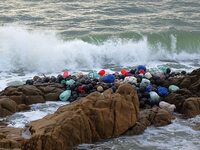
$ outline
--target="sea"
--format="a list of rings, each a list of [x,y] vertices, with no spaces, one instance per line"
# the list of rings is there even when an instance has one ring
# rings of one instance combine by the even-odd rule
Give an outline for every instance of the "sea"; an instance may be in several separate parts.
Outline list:
[[[78,71],[87,72],[91,70],[105,69],[109,72],[118,71],[123,68],[130,69],[138,65],[145,65],[148,69],[162,65],[169,67],[174,71],[180,71],[184,70],[188,72],[200,67],[200,0],[96,0],[0,0],[0,91],[10,85],[17,85],[24,84],[26,80],[31,78],[35,75],[41,76],[44,74],[48,76],[60,74],[63,70],[67,70],[71,73]],[[200,122],[200,115],[195,118],[187,120],[175,119],[171,125],[159,128],[149,127],[144,134],[137,136],[125,136],[100,142],[93,144],[84,144],[79,146],[79,149],[92,149],[99,150],[103,149],[122,150],[191,150],[200,150],[200,145],[199,141],[200,135],[200,131],[194,129],[195,124]],[[10,126],[19,127],[23,127],[29,122],[40,118],[54,111],[64,103],[54,103],[48,102],[44,104],[33,105],[29,113],[33,113],[39,117],[32,118],[33,115],[22,114],[15,114],[10,118],[0,118],[6,120]]]

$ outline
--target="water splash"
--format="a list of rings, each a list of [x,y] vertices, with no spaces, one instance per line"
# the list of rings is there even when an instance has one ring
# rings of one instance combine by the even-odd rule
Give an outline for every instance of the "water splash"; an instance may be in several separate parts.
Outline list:
[[[144,35],[142,39],[136,40],[123,40],[119,38],[112,38],[107,40],[100,44],[97,44],[85,42],[79,39],[77,39],[66,41],[62,40],[55,32],[35,31],[32,31],[19,27],[0,27],[0,70],[3,71],[18,70],[20,69],[31,72],[35,71],[38,72],[51,72],[60,71],[64,69],[82,69],[84,68],[91,69],[104,66],[108,64],[114,64],[118,66],[128,66],[142,64],[154,64],[160,61],[165,60],[175,60],[179,62],[189,62],[192,60],[198,60],[199,63],[200,53],[196,52],[188,52],[184,50],[177,52],[176,45],[177,41],[176,36],[171,36],[171,50],[164,48],[158,41],[155,45],[149,44],[149,39]]]

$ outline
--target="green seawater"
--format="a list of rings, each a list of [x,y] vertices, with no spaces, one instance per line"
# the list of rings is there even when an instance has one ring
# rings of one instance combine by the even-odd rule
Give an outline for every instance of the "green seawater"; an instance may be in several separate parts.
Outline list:
[[[49,30],[53,30],[62,35],[64,39],[69,39],[80,38],[88,41],[92,41],[91,39],[99,41],[103,41],[112,37],[134,39],[141,38],[142,35],[147,35],[151,42],[155,42],[157,38],[166,43],[168,43],[168,36],[171,34],[178,36],[183,45],[187,40],[189,44],[192,40],[197,45],[200,39],[200,0],[189,0],[191,1],[183,0],[129,0],[52,0],[7,0],[0,2],[0,23],[3,27],[9,24],[16,24],[27,27],[34,30],[40,29]]]

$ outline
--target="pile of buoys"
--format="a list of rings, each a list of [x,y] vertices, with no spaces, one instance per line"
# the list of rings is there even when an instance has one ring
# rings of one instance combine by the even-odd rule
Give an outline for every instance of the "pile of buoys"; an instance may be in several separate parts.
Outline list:
[[[76,92],[72,92],[71,97],[75,94],[75,98],[80,96],[80,94],[85,94],[89,93],[93,91],[103,92],[105,90],[109,88],[116,90],[119,85],[120,84],[124,83],[128,83],[132,85],[137,91],[139,96],[140,104],[142,107],[146,104],[148,104],[152,106],[154,105],[158,105],[160,101],[170,93],[168,92],[173,92],[178,91],[179,87],[175,85],[171,85],[168,87],[166,87],[159,85],[162,80],[164,80],[171,71],[171,69],[166,67],[160,66],[157,68],[151,69],[147,69],[144,65],[140,65],[135,68],[128,71],[124,69],[120,70],[120,73],[117,72],[112,74],[107,74],[105,70],[100,70],[99,72],[95,71],[90,71],[86,77],[82,75],[78,77],[76,82],[74,79],[68,79],[69,75],[69,73],[64,71],[63,75],[64,81],[62,79],[61,84],[66,84],[67,88],[69,86],[71,91],[72,90],[76,89]],[[71,100],[69,95],[69,89],[68,89],[62,93],[61,94],[60,99],[63,100],[69,99],[67,100],[73,101],[74,99]],[[77,84],[80,80],[82,84]],[[89,84],[92,83],[94,84]]]
[[[122,69],[118,72],[110,73],[102,69],[98,71],[91,71],[87,74],[84,75],[82,72],[78,72],[71,75],[68,71],[64,71],[62,75],[58,75],[57,77],[51,76],[53,77],[48,77],[44,76],[43,78],[36,76],[31,80],[26,81],[27,84],[33,84],[50,82],[54,82],[62,84],[65,89],[59,96],[60,100],[65,101],[69,101],[71,102],[87,95],[95,91],[102,92],[110,88],[114,91],[118,88],[121,83],[127,83],[131,84],[133,88],[137,90],[138,95],[140,102],[140,107],[147,105],[158,105],[160,101],[162,101],[170,92],[175,92],[180,89],[177,85],[163,86],[162,81],[166,80],[170,77],[173,77],[176,73],[171,72],[171,69],[165,66],[160,66],[153,68],[147,68],[143,65],[139,65],[129,70],[125,69]],[[181,72],[182,75],[186,74],[186,72]]]

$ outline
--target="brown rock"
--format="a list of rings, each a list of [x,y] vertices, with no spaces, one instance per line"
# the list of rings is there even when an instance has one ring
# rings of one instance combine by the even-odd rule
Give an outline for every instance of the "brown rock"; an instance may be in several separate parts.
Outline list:
[[[183,102],[182,113],[187,117],[193,117],[200,114],[200,97],[191,97],[187,99],[186,99],[184,103]]]
[[[180,84],[181,89],[182,88],[187,88],[190,84],[191,86],[191,78],[189,77],[185,77]]]
[[[183,95],[174,93],[170,93],[165,99],[165,101],[171,104],[174,104],[176,107],[176,111],[180,113],[182,108],[182,106],[185,100],[185,97]]]
[[[17,95],[9,96],[9,98],[16,102],[18,104],[24,104],[25,102],[25,95],[23,94],[21,95]]]
[[[164,126],[170,124],[172,119],[172,115],[167,111],[163,109],[157,109],[157,112],[152,122],[153,125],[157,127],[162,126]]]
[[[36,103],[44,103],[45,101],[44,95],[43,94],[39,89],[32,85],[24,85],[20,86],[12,86],[8,87],[0,93],[1,96],[6,96],[13,100],[14,101],[18,104],[23,104],[30,105]]]
[[[193,70],[190,75],[195,75],[200,76],[200,67],[199,69]]]
[[[32,135],[31,139],[27,141],[24,145],[23,149],[51,150],[55,149],[64,150],[71,149],[72,147],[82,143],[91,143],[101,139],[104,139],[119,136],[136,123],[137,118],[139,110],[139,104],[137,94],[135,90],[128,84],[120,86],[116,93],[113,94],[111,88],[103,93],[96,92],[92,93],[86,97],[58,109],[56,113],[52,115],[49,115],[40,120],[32,122],[29,127],[30,132],[31,131]]]
[[[5,87],[5,91],[4,89],[1,94],[4,95],[8,96],[17,95],[22,95],[20,94],[29,95],[42,95],[42,92],[34,86],[32,85],[23,85],[21,86],[10,86],[6,88]]]
[[[192,71],[192,73],[188,74],[185,76],[179,78],[173,77],[175,78],[170,78],[170,80],[169,80],[171,84],[173,84],[177,85],[181,88],[185,88],[189,90],[193,95],[193,97],[196,96],[200,97],[200,69],[195,69],[197,70]]]
[[[168,79],[170,83],[170,85],[180,85],[180,84],[183,79],[184,78],[173,77],[171,77]]]
[[[27,105],[23,104],[19,104],[18,107],[18,111],[25,111],[30,110],[31,107]]]
[[[5,117],[9,115],[11,115],[17,111],[17,104],[12,100],[8,98],[4,98],[0,99],[0,117]]]
[[[31,95],[29,96],[25,96],[25,104],[28,105],[39,103],[45,103],[45,100],[43,96],[41,95]]]
[[[198,122],[199,123],[195,123],[195,125],[193,127],[194,130],[200,130],[200,123]]]
[[[1,133],[0,136],[0,140],[5,139],[7,137],[5,135]]]
[[[176,111],[180,113],[181,113],[184,101],[188,98],[192,96],[192,94],[189,90],[185,89],[181,89],[177,91],[169,94],[167,97],[165,97],[164,101],[169,102],[167,103],[174,104],[176,107]]]
[[[13,140],[7,139],[4,139],[0,140],[0,148],[10,149],[19,148],[19,146],[18,142],[17,142]]]
[[[180,89],[175,92],[177,94],[183,95],[185,97],[191,97],[193,95],[191,91],[190,91],[186,88],[182,88],[184,89]]]
[[[22,143],[23,143],[24,139],[21,137],[21,133],[22,129],[18,128],[13,128],[4,126],[0,126],[0,150],[1,148],[4,149],[16,149],[20,148]]]
[[[63,86],[62,86],[59,84],[46,84],[42,85],[37,85],[36,87],[41,90],[44,94],[45,100],[48,101],[54,101],[59,100],[59,95],[64,91]]]
[[[200,80],[199,71],[195,71],[190,75],[186,76],[182,81],[180,85],[181,86],[186,88],[182,89],[181,89],[173,93],[170,93],[165,99],[165,101],[171,104],[175,104],[176,108],[176,111],[183,114],[187,117],[192,117],[196,115],[200,114],[200,104],[199,100],[200,92]]]
[[[198,96],[199,98],[200,96],[200,77],[199,75],[199,79],[195,80],[197,81],[195,82],[191,85],[190,85],[188,89],[194,94]]]
[[[164,126],[170,124],[172,119],[172,114],[165,110],[158,107],[154,107],[151,109],[147,109],[143,110],[140,112],[140,116],[136,124],[126,132],[125,131],[125,135],[135,135],[142,134],[148,126],[153,125],[157,127],[160,126]]]

